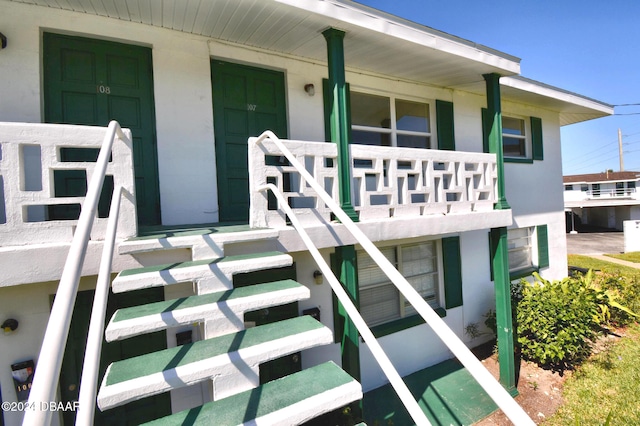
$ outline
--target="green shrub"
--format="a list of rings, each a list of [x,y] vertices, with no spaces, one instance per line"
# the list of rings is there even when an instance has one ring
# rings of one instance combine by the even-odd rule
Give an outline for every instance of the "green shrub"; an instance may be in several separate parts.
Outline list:
[[[578,279],[572,278],[554,282],[546,281],[536,275],[536,283],[523,282],[522,297],[516,308],[516,324],[518,335],[517,341],[520,347],[523,358],[548,367],[563,369],[586,358],[591,352],[590,343],[596,332],[600,317],[596,292],[589,289]]]
[[[640,312],[640,278],[625,276],[618,274],[602,272],[594,275],[594,284],[609,294],[611,300],[620,304],[635,313]],[[637,321],[637,316],[624,309],[615,309],[611,311],[610,321],[613,325],[622,326]]]
[[[625,300],[624,292],[633,286],[625,280],[614,277],[597,276],[590,270],[586,275],[575,276],[552,282],[543,279],[535,273],[536,281],[532,283],[521,281],[521,295],[517,298],[512,294],[516,320],[517,340],[523,358],[537,363],[541,365],[563,370],[579,363],[590,355],[592,342],[595,336],[602,331],[602,327],[613,321],[619,323],[629,321],[637,316],[622,304]]]

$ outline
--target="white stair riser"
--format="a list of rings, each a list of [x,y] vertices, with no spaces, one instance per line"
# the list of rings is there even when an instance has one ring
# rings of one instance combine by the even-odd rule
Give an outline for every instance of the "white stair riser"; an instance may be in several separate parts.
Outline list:
[[[103,410],[122,405],[132,401],[164,392],[174,388],[184,387],[201,381],[218,377],[243,373],[235,364],[256,367],[261,363],[303,350],[333,342],[333,334],[326,326],[317,329],[270,341],[235,352],[223,354],[184,366],[179,366],[174,369],[107,386],[103,383],[97,398],[99,408]],[[240,383],[237,389],[229,390],[228,394],[235,394],[252,388],[246,388],[247,382]]]
[[[278,237],[278,231],[270,229],[241,232],[235,232],[215,234],[197,235],[182,236],[142,240],[132,240],[121,243],[118,247],[118,253],[122,255],[149,252],[159,250],[182,248],[191,248],[193,251],[193,260],[222,257],[224,254],[224,245],[269,239],[274,239]]]
[[[119,340],[143,334],[162,330],[172,327],[202,322],[206,322],[205,331],[205,338],[216,337],[230,332],[242,330],[244,322],[244,314],[253,310],[285,304],[310,298],[310,290],[305,287],[294,288],[246,297],[239,299],[232,299],[221,302],[222,308],[216,304],[210,304],[137,318],[115,322],[113,320],[108,324],[105,334],[107,342]]]

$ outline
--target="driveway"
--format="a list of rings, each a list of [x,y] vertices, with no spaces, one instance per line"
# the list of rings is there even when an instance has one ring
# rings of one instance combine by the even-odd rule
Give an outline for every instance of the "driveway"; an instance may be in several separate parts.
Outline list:
[[[624,232],[618,232],[590,233],[589,232],[574,234],[566,234],[567,242],[567,250],[568,254],[582,254],[586,255],[590,254],[621,253],[624,251]]]

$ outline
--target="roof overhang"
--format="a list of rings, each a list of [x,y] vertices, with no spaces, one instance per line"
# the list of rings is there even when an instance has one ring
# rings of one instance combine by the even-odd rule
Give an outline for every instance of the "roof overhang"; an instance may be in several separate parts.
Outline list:
[[[211,0],[170,2],[170,7],[161,1],[129,0],[125,2],[80,0],[69,1],[33,0],[11,0],[13,1],[133,22],[199,35],[209,38],[326,63],[327,47],[321,32],[330,27],[345,31],[345,62],[348,70],[361,71],[444,87],[451,87],[482,81],[482,74],[517,75],[520,71],[520,60],[515,57],[348,0]]]
[[[520,77],[520,59],[516,57],[349,0],[220,0],[176,1],[167,6],[164,1],[127,0],[125,5],[121,2],[111,0],[98,2],[91,0],[57,1],[44,0],[10,0],[17,2],[154,26],[197,35],[224,42],[301,58],[326,64],[327,50],[322,31],[331,27],[345,31],[344,50],[347,70],[391,77],[396,80],[404,80],[441,87],[464,90],[484,96],[486,91],[483,75],[493,73],[501,74],[502,96],[504,100],[531,104],[560,113],[560,125],[566,125],[613,114],[612,106],[566,91]]]
[[[512,76],[500,78],[501,90],[501,95],[503,99],[522,102],[558,112],[560,116],[560,125],[563,126],[606,116],[614,114],[614,106],[584,96],[519,76]]]

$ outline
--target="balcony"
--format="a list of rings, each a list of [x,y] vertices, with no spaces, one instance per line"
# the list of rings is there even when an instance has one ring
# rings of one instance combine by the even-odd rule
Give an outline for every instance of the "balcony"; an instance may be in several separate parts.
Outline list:
[[[14,123],[0,123],[0,246],[18,246],[30,244],[71,243],[80,207],[86,193],[87,182],[91,179],[97,156],[107,128],[83,126]],[[133,194],[134,180],[131,147],[119,140],[114,144],[111,160],[107,166],[108,186],[121,185],[128,191],[129,197],[123,204],[122,214],[125,219],[120,222],[118,237],[122,239],[136,235],[136,215]],[[104,239],[107,219],[100,214],[95,219],[94,231],[91,237],[93,241]],[[101,210],[108,210],[108,201]],[[110,199],[110,194],[105,194],[105,201]]]
[[[418,235],[432,235],[510,225],[512,212],[493,210],[494,205],[497,201],[497,167],[495,154],[356,145],[350,145],[353,206],[362,224],[379,224],[383,222],[419,228]],[[308,227],[320,226],[335,223],[330,212],[311,187],[303,181],[297,169],[287,161],[282,152],[272,140],[266,139],[258,144],[253,137],[249,144],[250,195],[251,199],[250,222],[251,227],[284,228],[287,224],[286,215],[277,207],[277,202],[264,192],[257,190],[262,185],[271,183],[278,187],[300,220]],[[285,146],[334,200],[338,201],[337,147],[334,143],[282,140]],[[405,232],[397,237],[411,237]]]

